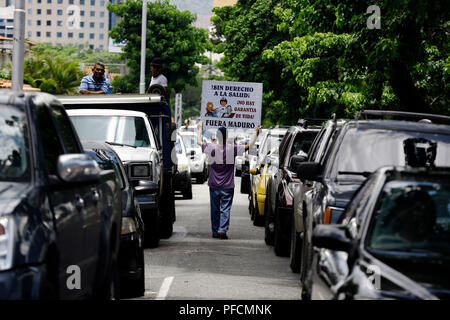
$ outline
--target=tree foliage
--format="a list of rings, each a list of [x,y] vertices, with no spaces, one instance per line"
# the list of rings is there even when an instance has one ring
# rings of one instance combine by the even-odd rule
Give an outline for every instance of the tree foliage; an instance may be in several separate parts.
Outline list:
[[[246,81],[261,81],[261,74],[291,81],[287,83],[280,81],[285,87],[295,88],[296,100],[288,100],[286,95],[279,95],[280,89],[271,91],[273,83],[268,87],[264,84],[266,121],[285,123],[292,123],[300,116],[328,117],[334,111],[340,116],[350,116],[362,108],[385,109],[395,109],[421,112],[450,113],[448,105],[450,100],[449,79],[449,36],[450,24],[446,1],[388,0],[368,1],[342,0],[299,0],[255,1],[239,0],[235,6],[222,8],[214,22],[219,34],[224,36],[226,41],[218,46],[225,54],[223,67],[227,75],[233,75],[235,80]],[[373,18],[367,10],[372,3],[381,9],[381,29],[369,29],[367,23]],[[263,38],[267,33],[273,32],[276,43],[271,42],[260,51],[250,51],[255,40]],[[264,16],[264,10],[256,10],[258,2],[266,3],[265,7],[273,11],[273,17]],[[238,71],[244,65],[243,60],[251,67],[246,76]],[[256,23],[249,23],[257,19],[264,24],[265,30],[258,29]],[[292,121],[285,121],[287,115],[297,115],[289,117]]]
[[[164,61],[163,74],[168,78],[169,90],[173,88],[177,92],[181,92],[187,84],[196,85],[196,76],[200,70],[194,63],[207,63],[207,58],[202,56],[208,45],[206,30],[196,28],[191,24],[197,18],[188,11],[180,11],[166,0],[162,0],[154,2],[148,2],[146,42],[146,85],[150,83],[151,75],[149,70],[151,61],[154,57],[161,57]],[[116,78],[113,84],[115,88],[122,92],[138,92],[139,88],[141,45],[141,23],[142,1],[127,0],[119,4],[108,4],[109,11],[123,18],[110,32],[111,37],[118,41],[127,40],[127,44],[123,49],[122,59],[126,59],[130,74],[120,78]]]

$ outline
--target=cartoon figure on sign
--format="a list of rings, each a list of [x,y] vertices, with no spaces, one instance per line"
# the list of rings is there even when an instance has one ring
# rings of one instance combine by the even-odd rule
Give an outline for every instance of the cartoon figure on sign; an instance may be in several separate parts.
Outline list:
[[[223,97],[220,101],[220,103],[222,107],[221,109],[222,113],[221,117],[224,118],[232,118],[234,117],[234,113],[232,113],[232,107],[229,105],[227,105],[227,100],[224,98]]]
[[[208,102],[207,105],[207,113],[204,115],[207,116],[218,117],[217,113],[217,109],[214,109],[214,106],[212,102]]]

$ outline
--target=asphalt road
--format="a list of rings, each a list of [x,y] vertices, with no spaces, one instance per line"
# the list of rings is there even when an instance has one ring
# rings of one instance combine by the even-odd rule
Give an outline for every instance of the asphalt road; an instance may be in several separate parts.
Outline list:
[[[193,200],[183,200],[177,196],[176,205],[177,219],[175,223],[173,236],[169,239],[161,240],[158,248],[145,250],[146,272],[146,287],[145,296],[137,299],[164,300],[183,300],[187,299],[200,300],[206,299],[221,300],[231,300],[235,299],[250,300],[279,299],[285,300],[300,299],[299,276],[291,272],[288,258],[278,257],[273,253],[273,247],[267,246],[264,241],[264,228],[253,226],[248,210],[248,197],[240,192],[240,178],[235,178],[236,185],[230,223],[229,240],[212,239],[211,232],[209,210],[209,190],[206,181],[203,185],[193,184]]]

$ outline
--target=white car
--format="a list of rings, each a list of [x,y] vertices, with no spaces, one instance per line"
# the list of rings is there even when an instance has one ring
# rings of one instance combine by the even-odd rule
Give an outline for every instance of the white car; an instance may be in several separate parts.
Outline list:
[[[195,178],[197,183],[203,184],[207,178],[208,172],[208,167],[206,164],[206,155],[202,151],[201,146],[197,144],[197,133],[193,131],[180,131],[179,129],[178,133],[183,140],[184,144],[186,148],[186,154],[189,160],[190,168],[192,177]]]
[[[180,191],[185,199],[192,199],[192,191],[191,172],[189,160],[186,154],[186,149],[183,140],[179,134],[177,134],[177,139],[175,143],[176,158],[176,162],[177,170],[174,176],[174,191]]]

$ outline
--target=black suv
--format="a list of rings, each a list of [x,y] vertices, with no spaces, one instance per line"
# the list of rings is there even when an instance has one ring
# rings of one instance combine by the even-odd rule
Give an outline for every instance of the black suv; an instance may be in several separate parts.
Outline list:
[[[448,271],[450,266],[450,168],[433,168],[392,167],[388,166],[379,169],[369,177],[354,195],[338,225],[321,225],[316,227],[313,234],[314,256],[309,275],[306,282],[313,299],[402,299],[450,299],[450,279]],[[442,150],[438,147],[437,152],[450,150]]]
[[[3,91],[0,97],[0,288],[0,299],[78,299],[88,297],[109,298],[116,287],[117,263],[121,225],[122,198],[118,180],[113,170],[101,170],[95,160],[85,154],[78,137],[63,107],[55,97],[41,93],[22,93]]]
[[[312,257],[312,233],[316,225],[336,223],[356,190],[369,175],[381,166],[391,165],[396,166],[403,166],[410,163],[408,149],[418,150],[422,148],[425,155],[437,148],[434,161],[435,166],[446,166],[450,164],[449,158],[450,142],[450,117],[425,114],[415,114],[403,112],[377,111],[363,111],[357,114],[356,119],[345,123],[340,130],[336,132],[323,162],[308,162],[300,164],[297,171],[300,178],[310,181],[315,181],[310,197],[304,197],[304,192],[298,195],[306,200],[303,204],[304,230],[301,266],[302,296],[307,298],[309,294],[305,281]],[[368,119],[375,116],[381,119]]]
[[[309,122],[304,119],[300,119],[297,125],[289,128],[280,144],[278,152],[279,156],[278,166],[276,166],[274,175],[269,178],[267,189],[265,208],[269,211],[265,211],[265,238],[266,244],[274,245],[275,254],[281,256],[288,256],[290,243],[290,235],[293,201],[293,192],[298,182],[295,171],[299,163],[306,161],[311,145],[320,128],[316,126],[308,127]]]

